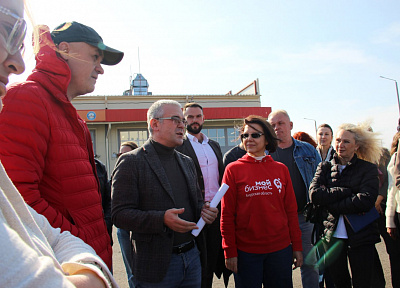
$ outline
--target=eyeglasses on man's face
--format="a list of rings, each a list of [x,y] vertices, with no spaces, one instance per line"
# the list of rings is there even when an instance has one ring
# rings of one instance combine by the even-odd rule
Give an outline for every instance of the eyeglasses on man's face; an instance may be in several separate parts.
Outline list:
[[[181,118],[177,116],[170,116],[172,117],[159,118],[155,118],[153,119],[160,120],[171,120],[177,125],[181,124],[182,122],[185,126],[187,125],[187,121],[183,118]]]
[[[17,52],[23,49],[24,46],[23,43],[26,33],[27,26],[25,20],[9,10],[7,8],[0,6],[0,11],[1,13],[14,19],[16,23],[12,23],[5,20],[8,17],[0,17],[0,33],[4,38],[6,42],[6,49],[9,54],[13,55]]]
[[[254,133],[248,134],[250,133],[245,133],[240,135],[241,139],[247,139],[251,136],[254,139],[260,138],[260,137],[265,134],[261,133]]]

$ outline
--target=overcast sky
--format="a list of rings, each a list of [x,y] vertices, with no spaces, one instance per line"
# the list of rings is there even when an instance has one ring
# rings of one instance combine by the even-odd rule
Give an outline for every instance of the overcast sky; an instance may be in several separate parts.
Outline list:
[[[315,119],[318,125],[325,122],[335,128],[343,122],[355,123],[371,119],[374,130],[381,133],[384,146],[389,147],[396,129],[399,112],[394,81],[382,79],[380,75],[400,81],[400,1],[341,1],[287,1],[185,0],[158,0],[154,1],[120,0],[111,1],[99,0],[29,0],[34,23],[48,25],[51,30],[64,21],[78,21],[94,28],[104,39],[105,44],[125,52],[125,57],[118,66],[105,66],[105,74],[99,77],[94,95],[120,95],[129,88],[129,75],[139,72],[138,47],[140,52],[140,71],[150,84],[149,90],[155,95],[188,94],[224,94],[231,90],[234,94],[258,77],[261,91],[261,105],[278,109],[287,109],[294,123],[293,132],[304,131],[314,134],[314,121],[303,118]],[[24,81],[36,63],[29,48],[25,56],[27,70],[22,76],[12,76],[11,81]]]

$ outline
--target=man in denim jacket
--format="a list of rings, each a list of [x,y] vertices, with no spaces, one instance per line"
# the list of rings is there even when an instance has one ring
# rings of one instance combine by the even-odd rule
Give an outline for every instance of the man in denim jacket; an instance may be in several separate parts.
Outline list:
[[[313,224],[305,221],[305,217],[301,212],[309,200],[309,186],[314,176],[317,166],[322,161],[315,148],[311,145],[305,142],[299,141],[295,139],[291,136],[291,132],[293,125],[288,114],[285,110],[275,110],[268,116],[268,120],[274,129],[277,136],[280,140],[278,150],[271,154],[274,160],[284,163],[288,167],[295,192],[298,209],[298,214],[299,224],[302,234],[303,255],[304,263],[301,269],[302,284],[304,288],[315,288],[319,287],[319,274],[316,265],[316,255],[311,243],[311,236],[313,228]]]

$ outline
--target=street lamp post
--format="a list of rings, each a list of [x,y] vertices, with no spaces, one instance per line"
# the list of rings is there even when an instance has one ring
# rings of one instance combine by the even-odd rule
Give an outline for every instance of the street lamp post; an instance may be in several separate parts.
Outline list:
[[[393,81],[395,82],[397,95],[397,99],[399,111],[399,115],[400,113],[400,101],[398,88],[398,84],[396,80],[394,79],[389,78],[382,76],[379,77],[381,78]]]
[[[314,121],[315,128],[316,138],[317,140],[317,124],[315,119],[304,118],[305,120],[309,120]]]

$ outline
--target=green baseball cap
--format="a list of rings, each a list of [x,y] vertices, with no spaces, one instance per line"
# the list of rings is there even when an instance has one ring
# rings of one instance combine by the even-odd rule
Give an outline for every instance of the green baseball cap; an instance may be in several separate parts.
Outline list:
[[[51,36],[55,44],[58,44],[62,42],[83,42],[98,48],[103,51],[104,57],[101,64],[108,65],[116,65],[123,59],[124,53],[120,51],[105,45],[101,37],[94,29],[90,27],[74,21],[72,22],[65,22],[61,24],[57,27],[51,32]]]

